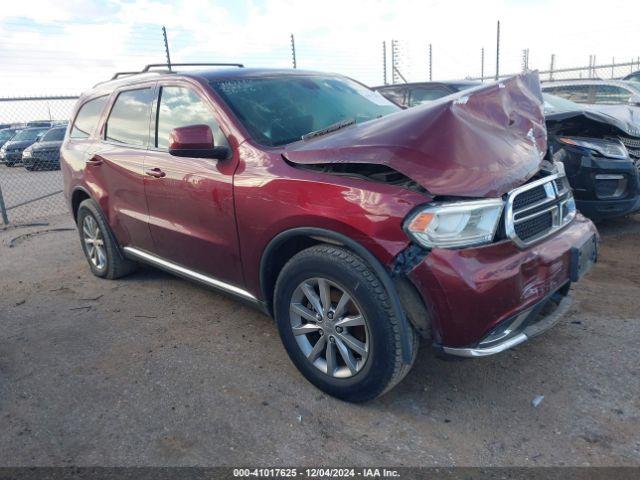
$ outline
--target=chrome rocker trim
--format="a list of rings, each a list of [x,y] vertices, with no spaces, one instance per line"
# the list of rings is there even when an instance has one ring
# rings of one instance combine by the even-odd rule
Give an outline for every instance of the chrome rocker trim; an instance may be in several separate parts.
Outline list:
[[[570,308],[572,301],[569,296],[565,296],[551,314],[544,318],[532,324],[527,326],[520,332],[510,336],[499,342],[492,342],[491,346],[482,347],[482,342],[476,347],[470,348],[442,347],[443,352],[451,355],[470,358],[483,357],[493,355],[504,351],[514,347],[546,331],[556,324],[560,319]],[[518,322],[522,323],[527,316],[537,307],[534,306],[517,316],[512,324]]]
[[[257,298],[246,290],[214,278],[192,270],[159,257],[142,250],[132,247],[124,247],[123,249],[126,255],[131,257],[136,260],[144,262],[169,272],[186,278],[244,298],[253,302],[258,302]]]

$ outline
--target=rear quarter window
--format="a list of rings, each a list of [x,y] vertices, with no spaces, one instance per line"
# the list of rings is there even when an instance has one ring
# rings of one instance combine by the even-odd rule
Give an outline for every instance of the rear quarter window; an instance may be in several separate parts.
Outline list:
[[[77,115],[70,134],[70,138],[77,139],[88,138],[95,128],[98,122],[101,113],[107,100],[108,96],[102,96],[88,101],[82,105]]]
[[[149,122],[150,110],[153,97],[153,92],[151,88],[146,88],[142,89],[130,90],[119,93],[108,118],[106,126],[105,138],[110,141],[135,146],[144,147],[148,145],[149,129]]]

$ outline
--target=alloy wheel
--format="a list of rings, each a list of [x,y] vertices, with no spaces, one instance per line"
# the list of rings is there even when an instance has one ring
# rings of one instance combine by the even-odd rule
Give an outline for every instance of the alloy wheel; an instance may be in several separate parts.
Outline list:
[[[106,266],[107,260],[103,237],[98,224],[92,215],[88,215],[84,217],[82,228],[83,239],[86,249],[87,255],[92,264],[99,270],[103,270]]]
[[[290,322],[297,344],[309,362],[316,368],[331,377],[346,378],[356,375],[364,366],[369,355],[370,337],[368,323],[361,309],[353,297],[341,285],[324,278],[311,278],[301,283],[294,292],[290,304]]]

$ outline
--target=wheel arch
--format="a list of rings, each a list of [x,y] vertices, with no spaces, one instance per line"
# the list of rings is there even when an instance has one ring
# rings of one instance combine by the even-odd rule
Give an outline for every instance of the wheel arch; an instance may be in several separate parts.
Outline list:
[[[72,192],[70,199],[70,206],[73,217],[75,222],[77,222],[77,216],[78,210],[80,205],[84,200],[93,198],[85,188],[81,187],[76,187]]]
[[[383,265],[370,251],[357,241],[341,233],[322,228],[312,227],[299,227],[284,231],[274,237],[265,248],[260,260],[260,287],[268,312],[273,316],[273,298],[275,283],[279,273],[285,263],[297,253],[311,246],[322,243],[328,243],[345,247],[361,257],[367,262],[379,278],[392,301],[394,312],[398,319],[401,327],[401,341],[403,349],[403,361],[407,364],[411,362],[412,349],[408,329],[411,328],[402,306],[400,297],[388,271]]]

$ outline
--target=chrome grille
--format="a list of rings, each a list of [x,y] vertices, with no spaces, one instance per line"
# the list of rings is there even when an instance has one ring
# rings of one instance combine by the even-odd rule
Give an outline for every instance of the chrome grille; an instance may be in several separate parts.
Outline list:
[[[623,137],[619,137],[620,140],[626,147],[630,157],[634,159],[640,159],[640,139],[638,138]]]
[[[524,185],[508,193],[505,214],[505,230],[509,238],[520,247],[526,247],[546,237],[566,225],[575,217],[576,211],[574,200],[566,178],[563,174],[554,174]]]

